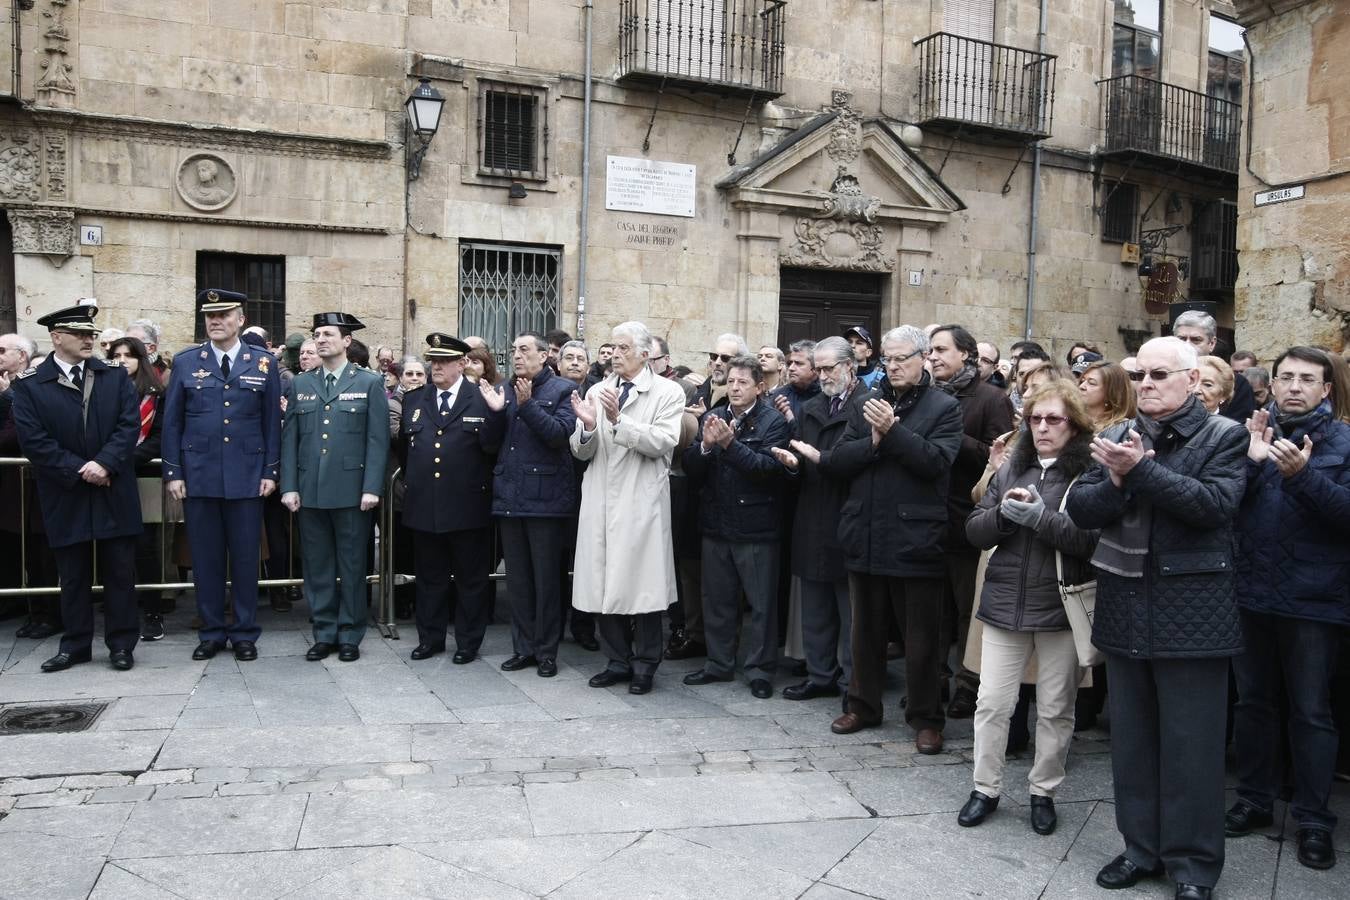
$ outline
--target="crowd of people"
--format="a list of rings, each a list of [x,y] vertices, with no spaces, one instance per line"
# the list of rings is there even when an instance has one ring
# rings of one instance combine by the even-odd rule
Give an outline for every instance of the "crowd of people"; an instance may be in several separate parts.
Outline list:
[[[0,336],[5,455],[20,451],[32,461],[45,537],[61,584],[60,625],[36,615],[20,632],[38,638],[64,628],[52,672],[92,659],[91,548],[104,586],[105,638],[114,668],[131,669],[137,638],[163,635],[159,596],[135,598],[155,558],[135,476],[160,477],[182,516],[161,508],[147,522],[183,521],[199,620],[198,660],[230,648],[238,660],[256,659],[258,571],[285,580],[292,513],[314,638],[305,658],[356,660],[368,617],[365,581],[376,505],[397,503],[400,552],[411,551],[418,661],[443,653],[453,633],[455,665],[475,661],[495,604],[490,575],[504,556],[513,653],[500,668],[556,676],[559,643],[568,636],[607,660],[589,684],[647,694],[662,658],[703,660],[686,685],[745,679],[754,698],[772,697],[777,673],[796,672],[784,699],[839,698],[831,729],[845,735],[881,724],[888,662],[904,657],[903,715],[920,754],[940,753],[947,718],[974,718],[974,788],[957,821],[974,828],[998,809],[1007,754],[1030,747],[1029,709],[1036,711],[1028,822],[1037,834],[1051,834],[1073,734],[1109,710],[1117,821],[1125,850],[1096,875],[1099,886],[1119,889],[1166,873],[1181,897],[1208,897],[1222,870],[1225,840],[1272,824],[1275,800],[1288,790],[1301,863],[1316,869],[1335,865],[1330,785],[1345,765],[1336,723],[1346,699],[1337,653],[1350,627],[1350,368],[1334,351],[1291,346],[1264,368],[1250,351],[1218,357],[1216,321],[1190,311],[1128,358],[1112,362],[1090,341],[1072,345],[1062,365],[1032,340],[1001,350],[958,324],[894,327],[875,340],[867,328],[754,352],[740,334],[719,335],[702,374],[671,365],[671,346],[637,321],[616,326],[595,357],[563,331],[521,333],[511,342],[509,377],[483,339],[431,333],[420,356],[360,345],[356,316],[331,311],[277,348],[243,320],[242,295],[212,290],[199,297],[208,340],[163,360],[154,323],[142,320],[112,337],[93,323],[97,308],[81,305],[43,317],[54,347],[41,365],[30,340]],[[1232,740],[1238,800],[1224,812],[1225,751]],[[297,598],[278,590],[271,600],[283,612]],[[383,496],[396,467],[395,497]]]

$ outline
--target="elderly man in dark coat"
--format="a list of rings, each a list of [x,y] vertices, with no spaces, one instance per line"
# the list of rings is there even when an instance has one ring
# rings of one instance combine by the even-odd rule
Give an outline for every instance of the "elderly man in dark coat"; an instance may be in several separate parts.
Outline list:
[[[104,588],[105,640],[114,669],[130,670],[140,629],[135,584],[136,539],[143,531],[133,456],[140,428],[139,405],[135,389],[125,370],[91,357],[98,328],[93,323],[96,307],[79,306],[52,313],[37,320],[51,332],[53,351],[41,364],[15,380],[12,412],[23,452],[32,461],[44,524],[60,577],[62,615],[65,626],[58,653],[40,666],[44,672],[55,672],[91,660],[94,617],[91,592],[95,554]]]
[[[1138,416],[1106,431],[1092,442],[1095,462],[1070,493],[1066,506],[1076,525],[1103,530],[1093,561],[1099,579],[1093,641],[1105,653],[1109,684],[1117,826],[1125,840],[1125,851],[1100,870],[1096,883],[1110,889],[1130,887],[1142,877],[1168,874],[1177,884],[1178,898],[1208,898],[1224,866],[1224,749],[1228,661],[1242,650],[1242,637],[1234,591],[1233,521],[1245,487],[1246,430],[1228,418],[1210,414],[1192,393],[1199,380],[1195,348],[1171,337],[1151,340],[1138,351]]]

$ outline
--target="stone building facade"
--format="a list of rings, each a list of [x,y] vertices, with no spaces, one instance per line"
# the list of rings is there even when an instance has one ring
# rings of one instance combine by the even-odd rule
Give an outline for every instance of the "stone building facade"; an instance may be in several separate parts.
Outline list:
[[[247,290],[253,320],[301,331],[315,310],[345,308],[368,322],[367,342],[417,349],[429,330],[484,334],[502,344],[516,329],[557,325],[598,343],[614,323],[637,318],[670,337],[677,361],[695,365],[718,332],[739,330],[756,343],[836,331],[845,326],[957,321],[1004,346],[1028,333],[1059,354],[1086,336],[1116,355],[1166,327],[1168,302],[1203,299],[1231,326],[1238,122],[1230,84],[1215,80],[1216,17],[1235,13],[1226,0],[256,0],[20,0],[7,11],[0,86],[0,290],[12,282],[9,315],[29,334],[43,311],[79,297],[97,296],[110,326],[144,315],[163,321],[170,347],[193,339],[192,294],[207,283]],[[420,142],[410,135],[403,103],[422,77],[446,100],[415,180],[407,164]]]
[[[1350,3],[1345,0],[1237,0],[1237,12],[1247,31],[1255,80],[1248,106],[1251,119],[1239,189],[1239,242],[1243,269],[1237,286],[1236,311],[1243,333],[1251,335],[1253,348],[1263,358],[1270,358],[1292,343],[1312,343],[1344,351],[1350,334],[1350,213],[1350,109],[1345,60],[1350,59]]]

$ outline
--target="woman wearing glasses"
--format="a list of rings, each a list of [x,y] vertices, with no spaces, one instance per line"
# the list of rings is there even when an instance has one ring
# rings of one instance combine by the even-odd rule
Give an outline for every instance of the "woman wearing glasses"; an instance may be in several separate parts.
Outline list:
[[[1035,759],[1029,778],[1032,828],[1039,834],[1051,834],[1057,823],[1052,796],[1064,777],[1065,761],[1073,732],[1076,691],[1081,676],[1075,644],[1058,586],[1056,554],[1062,555],[1065,580],[1072,585],[1092,580],[1090,562],[1099,532],[1078,528],[1059,507],[1072,481],[1092,464],[1090,444],[1095,432],[1076,384],[1059,378],[1037,388],[1024,401],[1024,426],[1009,453],[1009,458],[967,522],[967,536],[977,548],[995,548],[988,566],[976,616],[983,622],[981,678],[975,715],[975,789],[957,818],[960,826],[976,826],[997,808],[1001,791],[1009,726],[1024,670],[1033,651],[1038,659]]]

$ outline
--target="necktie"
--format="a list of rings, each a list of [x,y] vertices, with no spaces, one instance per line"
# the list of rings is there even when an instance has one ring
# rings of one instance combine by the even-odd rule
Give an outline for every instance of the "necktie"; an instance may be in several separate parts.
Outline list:
[[[223,377],[228,379],[231,370],[230,359],[229,355],[222,355],[220,366]]]
[[[844,400],[843,395],[832,398],[830,402],[829,413],[832,418],[837,415],[842,407]]]
[[[331,393],[335,386],[336,380],[336,376],[332,373],[328,373],[325,377],[327,390]]]
[[[83,385],[83,367],[78,365],[72,367],[70,371],[70,381],[76,388],[82,391]]]
[[[443,391],[440,395],[440,399],[439,410],[442,415],[447,415],[450,411],[450,399],[451,395],[449,391]]]
[[[622,387],[618,401],[618,407],[621,410],[628,397],[630,392],[634,385],[631,381],[625,381],[622,383]]]

